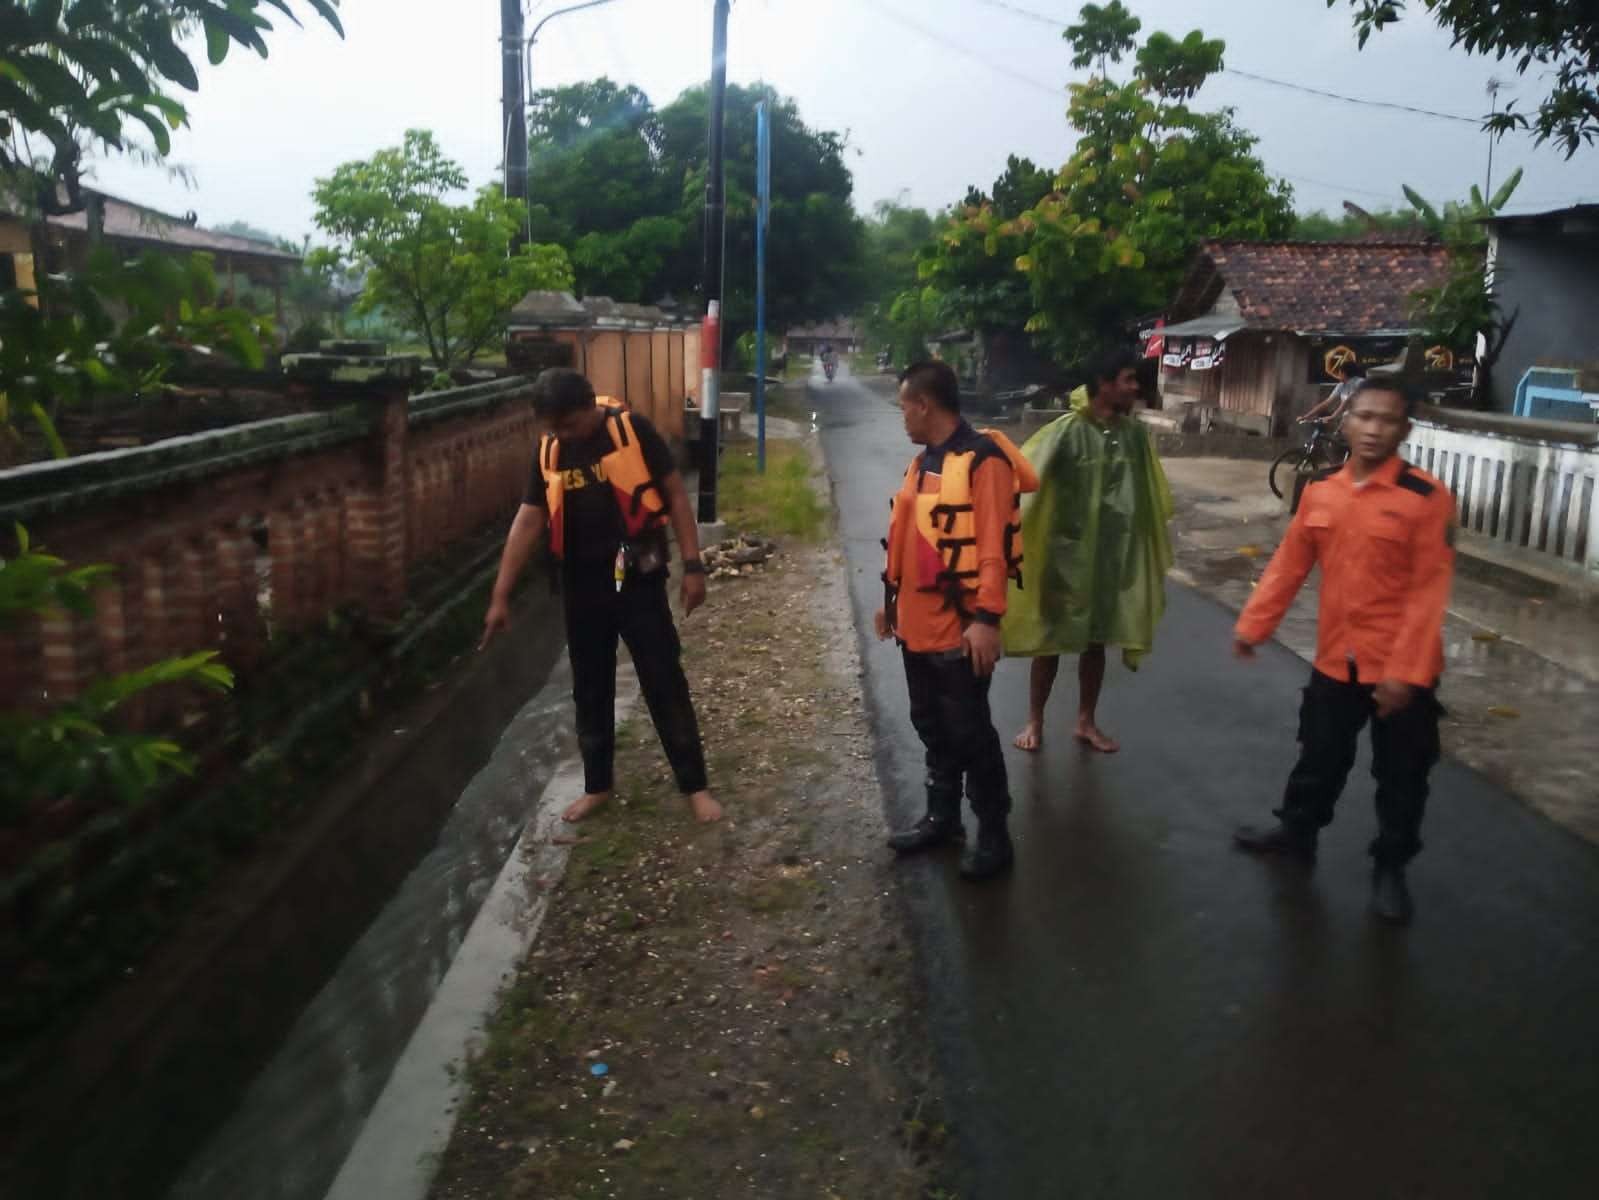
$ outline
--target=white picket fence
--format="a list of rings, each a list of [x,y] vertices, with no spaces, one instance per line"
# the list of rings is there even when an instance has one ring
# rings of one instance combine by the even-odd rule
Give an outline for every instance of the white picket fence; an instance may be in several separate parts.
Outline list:
[[[1462,527],[1508,546],[1535,552],[1599,578],[1599,447],[1482,431],[1468,431],[1417,421],[1401,452],[1406,460],[1440,478],[1455,495]]]

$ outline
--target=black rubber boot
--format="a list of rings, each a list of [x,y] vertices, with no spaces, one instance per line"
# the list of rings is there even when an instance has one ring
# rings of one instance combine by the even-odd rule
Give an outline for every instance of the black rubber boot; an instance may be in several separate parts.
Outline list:
[[[966,852],[960,866],[960,877],[974,882],[992,879],[1007,872],[1014,863],[1014,851],[1006,824],[1002,822],[980,823],[975,845]]]
[[[936,785],[929,779],[927,784],[926,799],[927,806],[925,815],[908,828],[892,833],[887,842],[888,846],[898,854],[910,854],[964,841],[965,835],[961,820],[961,796],[959,791]]]
[[[1298,860],[1306,864],[1312,864],[1316,861],[1317,847],[1315,834],[1306,835],[1281,824],[1269,827],[1246,825],[1236,829],[1232,838],[1238,847],[1249,852],[1263,855],[1274,854]]]
[[[1379,865],[1374,869],[1370,902],[1371,911],[1382,920],[1395,924],[1408,924],[1413,917],[1414,905],[1406,880],[1403,867]]]
[[[887,845],[898,854],[910,854],[964,841],[965,835],[963,826],[958,816],[937,816],[930,811],[909,828],[893,833],[888,839]]]

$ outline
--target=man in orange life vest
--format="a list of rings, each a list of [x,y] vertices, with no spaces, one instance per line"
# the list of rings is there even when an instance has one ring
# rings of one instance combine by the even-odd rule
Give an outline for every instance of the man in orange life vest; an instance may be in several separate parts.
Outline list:
[[[1396,454],[1409,431],[1416,398],[1398,381],[1367,379],[1354,392],[1344,426],[1353,453],[1346,466],[1319,474],[1306,486],[1290,529],[1235,626],[1235,651],[1246,659],[1277,627],[1311,568],[1319,564],[1322,573],[1316,658],[1299,714],[1300,756],[1287,781],[1277,826],[1239,828],[1234,839],[1242,849],[1314,862],[1319,830],[1328,824],[1354,759],[1359,732],[1370,721],[1379,833],[1369,848],[1375,865],[1370,906],[1378,916],[1398,924],[1410,920],[1413,907],[1404,868],[1421,847],[1419,833],[1432,768],[1440,756],[1437,684],[1443,668],[1442,630],[1452,581],[1455,502],[1444,484]]]
[[[976,431],[960,416],[958,383],[951,367],[938,361],[911,365],[902,378],[899,398],[908,437],[925,449],[915,457],[893,502],[885,574],[885,605],[874,617],[879,638],[896,637],[902,648],[913,724],[925,747],[927,809],[912,827],[892,835],[888,844],[899,854],[918,852],[965,839],[960,809],[963,785],[978,821],[977,841],[960,863],[963,878],[989,879],[1010,869],[1014,856],[1007,825],[1010,800],[1002,746],[993,725],[988,699],[992,673],[1002,650],[999,633],[1009,579],[1020,573],[1019,492],[1038,486],[1031,468],[1003,434]]]
[[[510,626],[509,601],[515,582],[547,528],[560,571],[579,745],[584,765],[585,794],[565,811],[564,820],[578,822],[608,801],[613,787],[615,671],[618,637],[628,646],[645,700],[680,789],[697,820],[711,823],[723,814],[708,790],[702,745],[667,595],[668,557],[666,530],[670,524],[683,555],[682,602],[686,616],[706,600],[705,572],[699,557],[697,528],[683,482],[666,443],[645,418],[598,402],[584,376],[566,368],[542,372],[534,386],[533,408],[545,426],[526,495],[509,532],[485,625],[483,645]]]

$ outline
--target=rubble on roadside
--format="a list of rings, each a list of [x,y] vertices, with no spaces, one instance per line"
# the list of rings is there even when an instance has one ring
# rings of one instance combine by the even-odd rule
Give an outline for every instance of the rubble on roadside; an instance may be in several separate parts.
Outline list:
[[[710,579],[726,579],[755,574],[779,553],[779,543],[753,533],[744,533],[715,544],[702,552],[702,558]]]

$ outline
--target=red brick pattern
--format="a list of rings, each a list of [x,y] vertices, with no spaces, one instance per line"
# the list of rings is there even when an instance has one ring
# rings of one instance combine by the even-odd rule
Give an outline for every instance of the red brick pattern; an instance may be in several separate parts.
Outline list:
[[[176,476],[130,496],[89,504],[29,522],[34,542],[77,563],[110,562],[116,574],[96,595],[92,614],[54,614],[0,634],[0,707],[43,708],[76,695],[94,677],[134,670],[167,657],[214,647],[226,664],[245,676],[261,663],[272,639],[317,625],[342,606],[355,606],[380,619],[397,618],[407,605],[407,580],[413,568],[483,528],[508,523],[524,493],[538,433],[525,391],[460,416],[447,416],[413,427],[406,391],[393,385],[364,399],[373,419],[370,435],[264,463],[220,470],[198,482]],[[149,693],[125,713],[133,728],[170,728],[176,716],[222,700],[207,691]],[[661,382],[650,356],[653,338],[640,338],[652,386]]]

